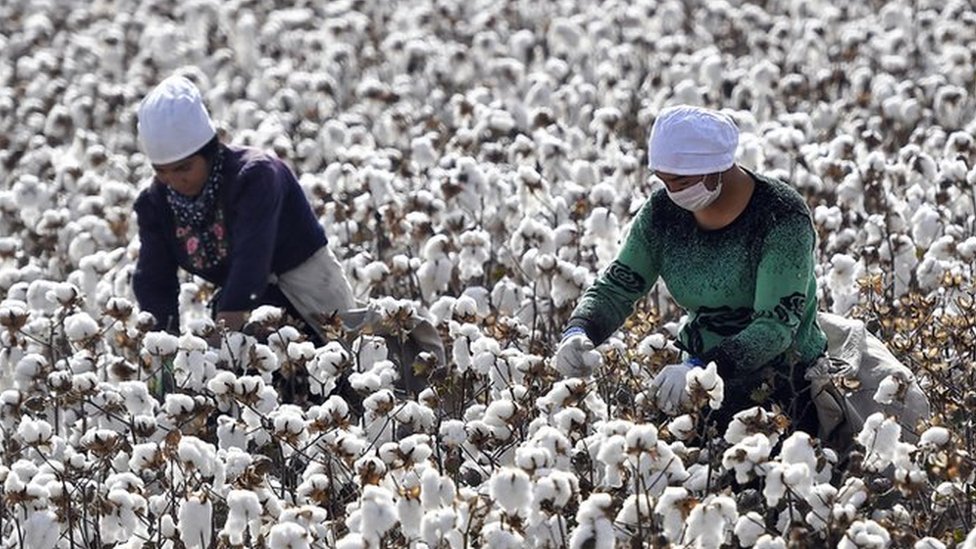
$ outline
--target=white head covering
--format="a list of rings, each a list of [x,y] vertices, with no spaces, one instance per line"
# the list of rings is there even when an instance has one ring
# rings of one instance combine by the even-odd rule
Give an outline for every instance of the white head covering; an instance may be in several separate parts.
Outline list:
[[[700,175],[724,171],[733,165],[739,138],[739,131],[733,120],[726,114],[705,108],[683,105],[666,108],[660,112],[653,125],[648,141],[648,167],[652,170],[678,175]]]
[[[138,112],[138,129],[139,139],[146,154],[153,164],[166,164],[178,161],[195,153],[216,135],[216,129],[202,100],[201,94],[194,84],[182,76],[174,75],[165,79],[144,98],[140,104]]]

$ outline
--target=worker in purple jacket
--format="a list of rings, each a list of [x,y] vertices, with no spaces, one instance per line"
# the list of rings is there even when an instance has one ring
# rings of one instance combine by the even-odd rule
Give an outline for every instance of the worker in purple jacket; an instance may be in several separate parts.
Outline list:
[[[216,321],[231,330],[241,330],[250,311],[262,304],[281,306],[301,316],[314,329],[318,316],[347,311],[355,305],[352,291],[338,261],[326,245],[326,236],[293,172],[281,160],[256,149],[222,144],[197,88],[183,76],[167,77],[141,101],[138,112],[139,143],[155,169],[155,178],[135,202],[141,247],[132,285],[141,309],[155,315],[158,329],[179,332],[178,292],[179,288],[178,267],[221,287],[213,307]]]

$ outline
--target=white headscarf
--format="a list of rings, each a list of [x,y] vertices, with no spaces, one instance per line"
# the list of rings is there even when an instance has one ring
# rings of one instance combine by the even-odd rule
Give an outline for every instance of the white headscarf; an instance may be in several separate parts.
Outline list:
[[[648,141],[648,166],[651,170],[677,175],[699,175],[724,171],[733,165],[739,138],[739,129],[727,114],[705,108],[683,105],[666,108],[660,112],[653,125]]]
[[[167,164],[181,160],[195,153],[216,135],[216,129],[202,100],[201,94],[194,84],[182,76],[174,75],[165,79],[144,98],[140,104],[138,112],[138,134],[143,149],[152,164]]]

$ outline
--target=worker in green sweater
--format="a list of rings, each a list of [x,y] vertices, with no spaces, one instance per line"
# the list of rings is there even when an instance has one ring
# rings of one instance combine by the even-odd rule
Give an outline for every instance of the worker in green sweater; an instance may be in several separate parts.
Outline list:
[[[653,380],[651,389],[658,407],[668,413],[680,413],[687,406],[686,375],[693,367],[714,361],[725,384],[725,401],[717,416],[721,424],[729,422],[733,414],[753,405],[779,403],[790,415],[796,427],[816,436],[817,421],[804,372],[824,354],[827,339],[816,321],[817,302],[814,263],[815,234],[809,210],[801,196],[786,183],[753,173],[734,163],[739,131],[732,119],[721,112],[689,106],[665,108],[656,119],[649,138],[649,168],[665,187],[654,192],[636,215],[620,253],[583,295],[570,319],[555,357],[556,368],[565,376],[590,376],[595,359],[593,349],[620,327],[633,310],[634,303],[648,292],[660,275],[674,299],[689,313],[679,332],[678,346],[682,351],[682,362],[664,367]]]

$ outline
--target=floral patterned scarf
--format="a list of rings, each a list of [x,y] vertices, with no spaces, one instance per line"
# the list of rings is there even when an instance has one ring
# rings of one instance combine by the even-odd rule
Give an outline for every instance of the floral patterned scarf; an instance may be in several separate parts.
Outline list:
[[[224,151],[223,147],[219,146],[214,156],[209,176],[200,194],[195,197],[187,197],[167,187],[166,191],[167,201],[175,213],[176,235],[187,255],[193,268],[200,270],[208,270],[219,266],[228,256],[228,244],[223,209],[219,203],[220,189]]]

